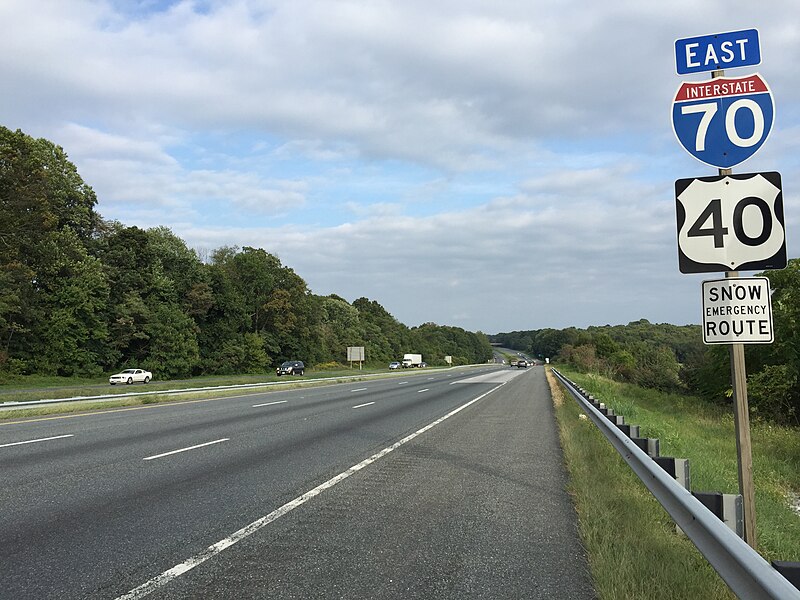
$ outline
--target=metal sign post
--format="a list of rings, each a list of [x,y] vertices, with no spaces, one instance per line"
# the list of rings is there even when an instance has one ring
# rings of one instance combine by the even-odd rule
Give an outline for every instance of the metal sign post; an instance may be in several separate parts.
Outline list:
[[[755,504],[755,492],[753,476],[752,450],[748,401],[744,344],[740,343],[730,344],[730,360],[734,407],[734,416],[737,454],[739,490],[743,500],[744,524],[744,539],[752,548],[757,549],[757,543],[755,521],[756,517]],[[732,278],[738,278],[738,272],[728,272],[725,277]]]
[[[753,475],[752,448],[750,429],[749,408],[747,392],[746,365],[743,343],[735,343],[730,345],[729,351],[734,408],[734,415],[737,456],[739,490],[743,500],[744,524],[744,539],[750,547],[757,549],[756,527],[755,494]],[[732,168],[719,169],[719,176],[732,175]],[[738,271],[727,271],[726,278],[731,279],[740,277]],[[712,79],[724,77],[724,70],[712,71]]]

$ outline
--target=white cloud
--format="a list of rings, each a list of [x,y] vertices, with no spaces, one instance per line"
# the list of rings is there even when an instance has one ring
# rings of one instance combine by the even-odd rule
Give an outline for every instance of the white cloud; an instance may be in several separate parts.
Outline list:
[[[276,252],[320,293],[373,297],[409,324],[432,320],[491,330],[649,319],[683,322],[698,314],[699,279],[677,273],[673,180],[713,173],[683,152],[672,135],[668,109],[680,80],[674,73],[673,44],[675,38],[756,26],[761,32],[763,63],[759,69],[772,86],[777,106],[776,129],[762,151],[741,170],[781,170],[785,181],[788,235],[800,222],[794,183],[800,176],[796,134],[800,127],[800,27],[793,20],[795,0],[755,4],[746,0],[581,2],[577,0],[535,2],[458,0],[424,1],[233,0],[217,3],[40,0],[5,0],[0,6],[0,22],[11,24],[0,37],[1,123],[62,145],[86,181],[98,191],[100,213],[134,226],[167,225],[193,246],[254,245]]]
[[[331,162],[357,158],[357,152],[355,147],[351,145],[339,144],[328,144],[321,140],[293,140],[282,145],[274,150],[274,155],[282,159],[290,160],[299,157],[315,161]],[[259,145],[257,149],[262,148]]]
[[[304,276],[317,294],[337,293],[351,300],[363,295],[378,300],[394,314],[412,324],[428,320],[478,328],[483,320],[496,323],[495,330],[520,328],[520,313],[529,327],[551,323],[583,325],[634,320],[642,316],[664,320],[677,319],[694,297],[676,301],[673,292],[686,286],[677,273],[673,215],[660,215],[657,223],[644,201],[631,207],[604,196],[586,197],[543,207],[533,194],[521,193],[512,199],[500,199],[470,210],[419,218],[391,216],[372,217],[330,228],[301,228],[195,231],[177,232],[192,244],[203,247],[233,243],[261,245]],[[648,193],[647,202],[655,202],[648,187],[626,184],[623,193],[632,196]],[[630,287],[633,280],[648,288],[622,299],[619,291]],[[603,177],[593,172],[588,176],[596,185]],[[516,309],[530,306],[535,310],[530,314]]]

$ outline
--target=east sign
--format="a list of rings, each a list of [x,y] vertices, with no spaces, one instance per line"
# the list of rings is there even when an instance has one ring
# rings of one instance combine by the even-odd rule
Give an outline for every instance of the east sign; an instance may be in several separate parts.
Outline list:
[[[749,29],[739,31],[720,33],[675,40],[676,71],[681,75],[740,67],[758,65],[761,61],[759,35],[757,29]]]

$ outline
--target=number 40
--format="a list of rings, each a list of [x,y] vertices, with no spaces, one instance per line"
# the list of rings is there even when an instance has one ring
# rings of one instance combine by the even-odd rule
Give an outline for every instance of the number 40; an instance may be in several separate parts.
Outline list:
[[[737,202],[733,214],[733,225],[735,236],[742,244],[752,247],[760,246],[768,240],[772,232],[772,217],[770,208],[767,202],[761,198],[755,197],[747,197]],[[724,248],[724,236],[728,235],[729,231],[723,224],[721,199],[712,199],[709,204],[703,211],[687,233],[687,237],[696,237],[711,236],[714,240],[714,248]],[[760,235],[751,238],[745,231],[743,221],[745,209],[750,206],[755,206],[760,212],[762,222]],[[710,228],[706,226],[709,220],[711,221]]]

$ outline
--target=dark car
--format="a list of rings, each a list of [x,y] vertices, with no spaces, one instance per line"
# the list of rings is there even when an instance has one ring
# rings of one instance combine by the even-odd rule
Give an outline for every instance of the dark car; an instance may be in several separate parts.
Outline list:
[[[276,370],[277,376],[286,375],[304,375],[304,363],[301,361],[286,361],[279,366]]]

